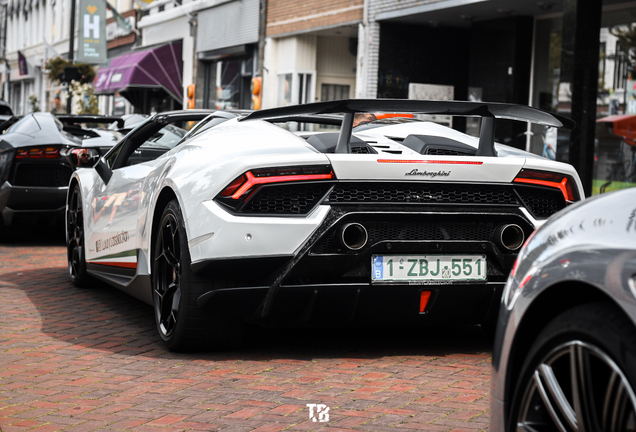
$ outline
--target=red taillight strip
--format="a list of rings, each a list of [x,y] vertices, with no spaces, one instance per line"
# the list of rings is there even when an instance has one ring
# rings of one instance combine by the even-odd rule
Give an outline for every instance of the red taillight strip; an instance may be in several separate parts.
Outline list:
[[[484,162],[476,161],[460,161],[438,160],[409,160],[387,159],[378,159],[377,162],[380,163],[416,163],[439,164],[448,164],[471,165],[482,165]]]
[[[324,180],[333,179],[333,172],[326,174],[295,175],[283,176],[256,177],[249,171],[245,174],[248,180],[230,197],[233,199],[238,199],[253,186],[263,184],[286,182],[299,181]]]
[[[569,180],[565,176],[561,182],[554,182],[543,180],[524,178],[515,178],[513,182],[521,183],[525,183],[538,185],[550,187],[557,188],[561,191],[566,201],[573,201],[574,199],[570,195],[567,190],[567,181]]]
[[[58,148],[46,148],[44,151],[44,157],[47,158],[58,158],[60,149]]]
[[[51,159],[60,157],[60,148],[56,147],[47,147],[45,148],[35,148],[23,149],[17,150],[15,158],[18,159],[23,159],[27,158],[32,159],[39,159],[46,158]]]

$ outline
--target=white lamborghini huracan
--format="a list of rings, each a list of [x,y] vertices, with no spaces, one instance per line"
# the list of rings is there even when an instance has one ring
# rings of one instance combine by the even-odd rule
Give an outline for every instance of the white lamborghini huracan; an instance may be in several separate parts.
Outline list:
[[[325,325],[378,324],[396,321],[419,323],[493,323],[503,287],[523,241],[550,216],[583,196],[581,182],[571,166],[494,143],[494,118],[504,118],[572,129],[574,122],[541,110],[509,104],[378,99],[325,102],[250,112],[185,111],[157,114],[137,127],[89,168],[76,170],[70,182],[67,204],[68,266],[72,283],[82,287],[96,277],[154,306],[158,333],[171,350],[185,350],[209,344],[218,348],[236,340],[245,324],[309,326]],[[440,114],[482,117],[481,134],[478,139],[434,123],[399,116],[353,125],[358,113]],[[199,122],[186,133],[186,122]]]

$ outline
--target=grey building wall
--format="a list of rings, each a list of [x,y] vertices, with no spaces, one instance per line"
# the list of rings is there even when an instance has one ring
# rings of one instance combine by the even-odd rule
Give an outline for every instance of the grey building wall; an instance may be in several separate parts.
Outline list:
[[[259,39],[259,0],[237,0],[232,2],[223,4],[200,12],[198,16],[197,39],[197,52],[202,52],[251,43],[257,43]]]

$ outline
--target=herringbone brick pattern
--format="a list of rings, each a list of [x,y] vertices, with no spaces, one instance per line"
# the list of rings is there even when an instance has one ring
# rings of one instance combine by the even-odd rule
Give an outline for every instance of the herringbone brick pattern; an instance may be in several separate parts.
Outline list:
[[[446,330],[383,329],[341,330],[260,330],[247,339],[245,345],[232,352],[181,354],[167,352],[156,334],[151,307],[102,284],[89,289],[75,289],[67,280],[63,245],[0,245],[0,428],[3,432],[96,431],[284,431],[478,431],[488,429],[488,387],[491,345],[478,328]],[[308,404],[323,404],[329,407],[327,422],[310,420]]]

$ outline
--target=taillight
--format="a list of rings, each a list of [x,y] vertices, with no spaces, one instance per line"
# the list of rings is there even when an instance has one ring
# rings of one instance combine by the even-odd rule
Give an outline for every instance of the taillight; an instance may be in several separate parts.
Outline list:
[[[60,157],[60,147],[34,147],[36,148],[18,149],[16,152],[15,159],[54,159]]]
[[[563,195],[567,204],[580,200],[580,194],[574,180],[571,176],[558,173],[523,169],[516,177],[513,181],[516,183],[520,183],[531,184],[550,187],[559,189]]]
[[[319,182],[333,180],[337,179],[330,165],[319,165],[321,166],[280,167],[249,170],[235,179],[222,190],[217,197],[217,199],[236,210],[252,196],[257,190],[263,186],[270,186],[278,184],[313,182]]]
[[[305,167],[293,167],[271,168],[252,170],[247,172],[236,179],[219,194],[222,196],[228,196],[235,200],[244,199],[255,186],[267,184],[289,182],[315,181],[320,180],[331,180],[336,178],[330,166],[307,166]]]

